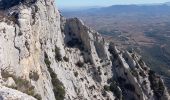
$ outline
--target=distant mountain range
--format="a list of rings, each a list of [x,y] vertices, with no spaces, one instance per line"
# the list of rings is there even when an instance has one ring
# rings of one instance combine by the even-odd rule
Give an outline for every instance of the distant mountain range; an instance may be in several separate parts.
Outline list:
[[[128,13],[133,12],[133,13],[136,12],[143,12],[147,13],[145,12],[152,13],[156,12],[163,13],[170,13],[170,6],[168,4],[167,2],[167,4],[157,5],[114,5],[109,7],[97,8],[86,10],[86,11],[90,13],[90,12],[94,13],[94,12],[98,13],[100,12],[104,13],[102,12],[107,13],[117,13],[126,12],[130,12]]]
[[[164,3],[170,6],[170,2],[169,2]]]
[[[135,5],[136,4],[130,5],[114,5],[107,7],[93,7],[79,8],[79,10],[73,9],[75,10],[69,10],[71,11],[63,9],[62,8],[62,12],[65,14],[66,10],[68,15],[70,11],[72,13],[85,14],[91,14],[89,13],[96,14],[101,14],[102,11],[102,14],[113,13],[122,13],[126,12],[131,13],[131,12],[135,13],[133,12],[142,13],[170,13],[170,2],[165,2],[167,3],[159,4],[151,4]]]

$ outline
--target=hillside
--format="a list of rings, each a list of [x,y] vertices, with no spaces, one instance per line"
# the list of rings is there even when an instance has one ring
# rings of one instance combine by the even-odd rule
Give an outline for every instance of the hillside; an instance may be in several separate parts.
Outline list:
[[[108,39],[106,40],[114,41],[115,44],[120,48],[129,49],[129,50],[133,49],[137,52],[141,54],[148,65],[157,72],[163,76],[166,80],[168,86],[170,82],[168,77],[170,77],[170,65],[169,67],[170,57],[169,53],[170,49],[170,43],[169,39],[170,33],[169,27],[170,23],[170,6],[168,6],[168,2],[164,4],[150,5],[118,5],[107,7],[94,9],[86,10],[79,12],[66,12],[62,11],[63,14],[67,17],[77,17],[81,19],[88,25],[104,35]]]
[[[104,39],[101,34],[86,25],[78,18],[65,19],[60,12],[56,9],[54,0],[1,0],[0,3],[1,7],[0,24],[0,87],[0,99],[5,100],[125,100],[170,100],[169,94],[162,78],[145,64],[142,58],[138,53],[117,48],[117,47],[113,42],[109,42]]]

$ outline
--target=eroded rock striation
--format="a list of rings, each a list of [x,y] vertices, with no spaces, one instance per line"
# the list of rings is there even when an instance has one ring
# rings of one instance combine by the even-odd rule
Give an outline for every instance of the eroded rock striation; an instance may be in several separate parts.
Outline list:
[[[1,0],[0,3],[0,65],[1,68],[0,73],[0,99],[7,100],[11,100],[15,99],[20,100],[72,100],[170,100],[169,95],[163,81],[160,76],[153,71],[145,64],[140,56],[134,52],[122,51],[117,49],[114,43],[107,43],[99,33],[84,25],[82,21],[76,18],[68,19],[64,18],[55,7],[54,0]]]

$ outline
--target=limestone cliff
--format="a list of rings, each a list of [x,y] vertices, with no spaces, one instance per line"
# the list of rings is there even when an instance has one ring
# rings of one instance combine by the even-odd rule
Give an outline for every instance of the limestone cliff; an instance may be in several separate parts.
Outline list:
[[[101,35],[97,32],[84,25],[82,21],[76,18],[66,19],[62,16],[56,8],[53,0],[0,0],[0,68],[1,66],[0,74],[0,99],[9,100],[35,100],[33,99],[42,100],[116,100],[123,100],[121,99],[130,100],[170,100],[169,95],[162,79],[155,73],[144,63],[139,55],[132,51],[132,52],[118,50],[113,43],[107,43]]]

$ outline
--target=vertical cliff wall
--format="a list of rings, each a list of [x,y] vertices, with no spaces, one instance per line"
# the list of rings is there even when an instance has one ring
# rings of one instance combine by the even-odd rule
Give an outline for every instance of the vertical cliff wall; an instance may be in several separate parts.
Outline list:
[[[66,19],[62,16],[56,8],[53,0],[1,0],[0,3],[0,55],[0,60],[1,74],[0,78],[1,82],[0,87],[0,98],[7,100],[11,99],[28,100],[32,100],[36,99],[41,100],[93,100],[112,100],[116,99],[123,100],[121,99],[129,100],[133,99],[138,100],[169,100],[169,95],[165,86],[161,78],[148,68],[142,60],[140,56],[133,52],[117,50],[114,44],[107,43],[99,33],[84,25],[82,21],[76,18]]]

